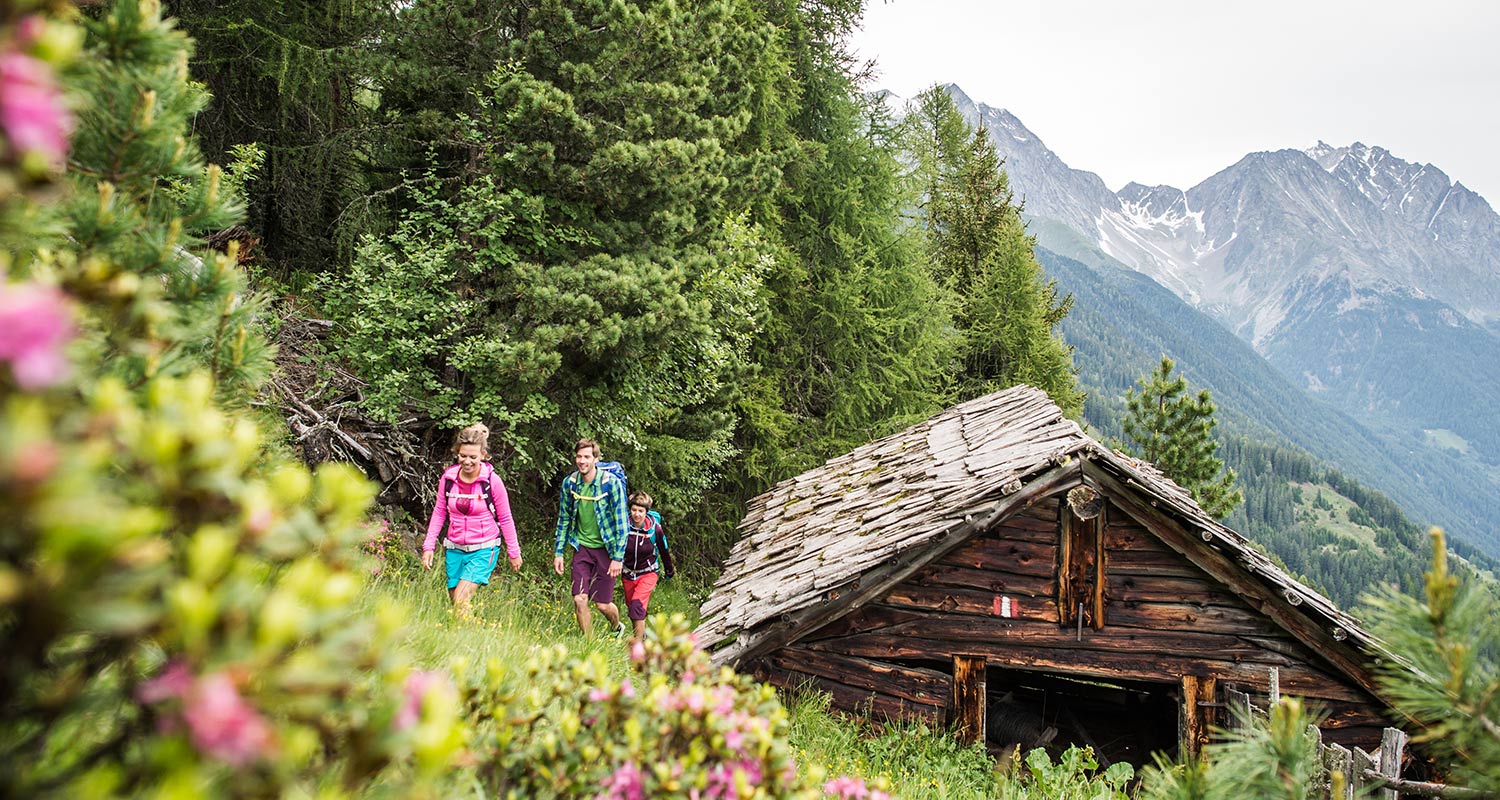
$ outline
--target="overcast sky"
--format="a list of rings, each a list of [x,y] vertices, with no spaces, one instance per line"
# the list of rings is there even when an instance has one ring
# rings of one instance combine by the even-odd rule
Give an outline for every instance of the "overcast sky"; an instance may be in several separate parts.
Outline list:
[[[870,0],[863,26],[851,42],[860,58],[877,62],[872,88],[887,88],[907,98],[934,83],[955,82],[975,101],[1010,110],[1070,166],[1099,174],[1113,190],[1130,181],[1189,188],[1253,151],[1311,147],[1319,138],[1337,147],[1357,141],[1382,146],[1406,161],[1433,164],[1498,206],[1500,197],[1500,2],[1459,0],[1315,0],[1226,3],[1180,0]]]

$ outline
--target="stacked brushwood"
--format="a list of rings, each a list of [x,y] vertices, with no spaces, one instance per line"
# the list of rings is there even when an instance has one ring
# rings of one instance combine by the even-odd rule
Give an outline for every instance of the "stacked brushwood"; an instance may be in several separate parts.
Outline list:
[[[282,302],[278,309],[276,372],[263,391],[262,404],[277,407],[285,419],[297,454],[310,466],[335,460],[354,464],[382,487],[377,499],[381,505],[399,507],[420,518],[433,496],[432,477],[440,466],[432,459],[434,426],[428,421],[414,417],[393,423],[374,419],[362,409],[367,383],[345,367],[324,357],[324,342],[332,332],[333,322],[311,316],[294,302]]]

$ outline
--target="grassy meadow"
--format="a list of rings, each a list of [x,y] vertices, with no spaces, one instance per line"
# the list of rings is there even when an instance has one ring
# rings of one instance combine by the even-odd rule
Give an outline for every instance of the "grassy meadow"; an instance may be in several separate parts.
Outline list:
[[[576,656],[603,653],[617,676],[630,671],[626,639],[607,632],[602,615],[595,614],[594,634],[585,637],[577,630],[565,579],[551,572],[551,555],[529,547],[521,573],[512,574],[503,564],[491,583],[476,594],[473,620],[458,620],[447,601],[441,565],[429,572],[405,557],[389,562],[371,582],[365,599],[372,611],[385,601],[406,609],[407,625],[399,643],[418,664],[428,669],[477,668],[492,661],[507,665],[523,664],[536,649],[562,643]],[[963,747],[951,737],[917,723],[877,726],[830,711],[826,694],[802,691],[784,699],[791,716],[790,739],[799,767],[817,780],[843,775],[858,777],[902,799],[1029,797],[1026,782],[1009,780],[1006,774],[1019,775],[1012,760],[997,762],[980,747]],[[690,577],[661,582],[652,597],[652,615],[684,614],[693,624],[708,587]],[[451,797],[483,797],[474,783],[454,774]]]

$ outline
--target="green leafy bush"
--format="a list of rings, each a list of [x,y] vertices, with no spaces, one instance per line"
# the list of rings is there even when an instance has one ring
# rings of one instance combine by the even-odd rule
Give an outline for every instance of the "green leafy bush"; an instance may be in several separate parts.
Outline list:
[[[477,735],[471,745],[482,783],[496,796],[548,798],[597,797],[820,798],[814,776],[800,776],[787,744],[787,714],[772,689],[724,668],[715,669],[687,634],[685,619],[678,614],[669,620],[653,619],[652,635],[632,649],[632,662],[640,669],[627,677],[613,677],[602,654],[572,659],[561,646],[538,651],[522,668],[521,681],[513,682],[502,664],[492,663],[468,697]]]

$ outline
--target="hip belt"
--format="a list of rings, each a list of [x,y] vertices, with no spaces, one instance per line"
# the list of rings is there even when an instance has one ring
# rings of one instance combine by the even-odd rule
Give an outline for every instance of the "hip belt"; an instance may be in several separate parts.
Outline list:
[[[496,547],[500,537],[492,537],[492,538],[481,542],[470,544],[462,544],[456,543],[450,540],[445,540],[445,549],[454,550],[470,553],[489,548]]]

